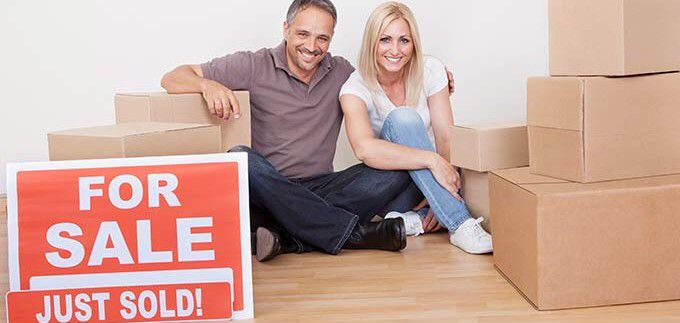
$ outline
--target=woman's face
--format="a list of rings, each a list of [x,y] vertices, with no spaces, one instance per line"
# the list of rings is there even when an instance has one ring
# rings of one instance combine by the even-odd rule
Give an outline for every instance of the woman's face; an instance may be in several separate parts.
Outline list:
[[[378,65],[383,72],[400,72],[407,64],[413,56],[414,47],[408,23],[402,18],[390,22],[380,35],[376,48],[376,54]]]

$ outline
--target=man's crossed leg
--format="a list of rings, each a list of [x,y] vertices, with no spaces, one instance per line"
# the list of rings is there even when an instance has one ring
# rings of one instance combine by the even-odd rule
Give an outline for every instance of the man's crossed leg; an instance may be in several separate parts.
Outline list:
[[[414,187],[407,172],[376,170],[362,164],[353,166],[343,171],[301,179],[288,179],[283,176],[262,156],[248,147],[238,145],[229,152],[247,152],[248,162],[251,216],[251,230],[258,230],[258,260],[268,260],[280,253],[319,250],[332,254],[338,254],[342,248],[356,248],[398,250],[405,248],[405,231],[401,219],[386,220],[380,223],[369,223],[375,214],[384,214],[386,206],[399,211],[404,211],[415,205],[420,199],[419,192]]]

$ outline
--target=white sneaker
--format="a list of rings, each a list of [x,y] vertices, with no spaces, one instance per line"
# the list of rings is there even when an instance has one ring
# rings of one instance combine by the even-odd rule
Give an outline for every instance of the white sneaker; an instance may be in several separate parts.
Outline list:
[[[421,218],[416,212],[410,211],[403,213],[393,211],[388,213],[385,217],[385,219],[393,218],[397,218],[399,217],[403,218],[406,230],[406,234],[410,236],[417,236],[420,234],[424,233],[424,229],[422,223]]]
[[[493,252],[491,235],[483,229],[480,223],[484,220],[483,216],[475,220],[471,218],[462,223],[454,233],[450,235],[450,243],[460,248],[468,253],[475,254],[483,254]]]

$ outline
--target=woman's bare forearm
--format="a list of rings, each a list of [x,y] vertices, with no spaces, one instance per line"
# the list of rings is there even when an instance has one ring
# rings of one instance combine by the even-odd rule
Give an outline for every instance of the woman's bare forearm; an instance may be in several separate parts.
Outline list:
[[[410,170],[425,169],[431,167],[436,157],[435,153],[429,151],[417,149],[397,144],[385,140],[377,139],[367,139],[362,142],[358,148],[357,157],[367,165],[373,168],[385,170]]]

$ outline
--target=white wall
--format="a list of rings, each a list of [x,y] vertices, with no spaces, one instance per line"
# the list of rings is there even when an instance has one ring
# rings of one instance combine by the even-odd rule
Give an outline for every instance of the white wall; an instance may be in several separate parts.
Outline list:
[[[159,81],[163,73],[182,63],[199,63],[233,51],[275,46],[281,39],[282,25],[289,2],[280,0],[243,1],[219,0],[178,1],[174,0],[78,0],[60,1],[4,0],[0,2],[0,118],[0,186],[0,194],[5,192],[5,163],[47,160],[46,133],[54,130],[114,123],[112,94],[119,91],[139,91],[160,90]],[[479,0],[403,1],[411,7],[418,20],[426,53],[439,57],[455,72],[457,91],[452,99],[456,123],[483,122],[505,120],[525,120],[525,83],[527,76],[547,74],[547,0]],[[342,55],[354,62],[358,51],[364,23],[370,12],[381,0],[334,0],[340,17],[331,49],[333,54]]]

